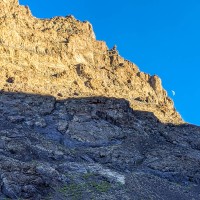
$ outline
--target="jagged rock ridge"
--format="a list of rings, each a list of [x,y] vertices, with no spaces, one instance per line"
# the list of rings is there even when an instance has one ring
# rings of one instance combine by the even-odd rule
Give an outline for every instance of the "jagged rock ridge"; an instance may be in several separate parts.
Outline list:
[[[1,58],[0,87],[0,199],[47,200],[86,200],[90,199],[99,200],[170,200],[186,200],[190,199],[199,200],[200,194],[200,127],[188,124],[174,125],[183,121],[174,109],[172,101],[167,97],[160,80],[157,76],[150,76],[142,72],[133,64],[120,57],[116,49],[109,50],[104,42],[96,41],[90,24],[77,21],[72,16],[64,18],[54,18],[50,20],[40,20],[32,17],[28,7],[19,6],[17,0],[2,0],[0,4],[0,53]],[[163,123],[160,121],[173,123]]]
[[[167,96],[166,91],[162,88],[161,81],[157,76],[151,76],[140,71],[136,65],[126,60],[119,55],[116,49],[109,50],[104,41],[96,41],[95,35],[89,22],[81,22],[77,20],[72,16],[64,17],[56,17],[52,19],[38,19],[32,16],[29,7],[19,6],[17,0],[3,0],[0,6],[0,46],[1,66],[0,79],[1,77],[0,89],[7,91],[23,92],[41,94],[51,95],[59,99],[64,99],[70,97],[81,97],[102,96],[122,98],[127,99],[135,110],[142,110],[152,112],[163,122],[182,123],[182,119],[175,109],[172,100]]]

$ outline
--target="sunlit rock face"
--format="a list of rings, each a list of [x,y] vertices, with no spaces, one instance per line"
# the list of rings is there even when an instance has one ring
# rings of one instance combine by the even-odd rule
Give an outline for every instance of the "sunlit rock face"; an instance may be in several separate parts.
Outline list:
[[[2,3],[7,4],[17,4],[19,2],[16,0],[2,0]]]
[[[3,5],[5,5],[11,8],[11,7],[18,6],[19,5],[18,0],[1,0],[0,4]]]
[[[16,91],[41,94],[49,94],[59,99],[70,97],[78,97],[101,96],[123,98],[127,99],[135,110],[143,110],[153,112],[162,122],[183,123],[180,115],[176,112],[172,100],[167,95],[161,84],[161,80],[156,76],[151,76],[140,71],[136,65],[126,60],[120,56],[116,48],[110,49],[106,46],[105,42],[96,40],[91,24],[88,22],[83,22],[76,20],[73,16],[63,17],[57,17],[50,19],[38,19],[32,16],[29,7],[19,6],[17,0],[5,0],[1,1],[0,24],[0,44],[1,66],[0,76],[1,80],[0,84],[0,88],[5,91]],[[12,78],[12,82],[8,81]]]
[[[200,194],[200,127],[184,123],[174,108],[173,103],[162,86],[161,80],[157,75],[152,76],[140,71],[136,65],[126,60],[119,55],[116,46],[109,50],[104,41],[97,41],[90,22],[80,22],[72,16],[49,19],[38,19],[32,16],[28,7],[20,6],[17,1],[2,1],[0,3],[0,186],[0,199],[20,199],[41,200],[45,199],[60,200],[82,199],[113,200],[123,199],[132,200],[145,199],[165,200],[190,199],[199,200]]]

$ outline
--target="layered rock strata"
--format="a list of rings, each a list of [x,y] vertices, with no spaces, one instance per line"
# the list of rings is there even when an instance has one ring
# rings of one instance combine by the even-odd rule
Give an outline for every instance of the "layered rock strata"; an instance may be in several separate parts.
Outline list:
[[[173,103],[167,96],[166,92],[162,87],[161,80],[156,76],[151,76],[139,71],[137,66],[121,57],[118,53],[116,47],[109,50],[104,42],[96,40],[91,25],[87,22],[80,22],[72,16],[41,20],[33,17],[28,7],[20,6],[17,0],[1,0],[0,5],[0,129],[0,199],[44,200],[48,199],[57,200],[120,200],[150,200],[186,200],[190,199],[199,200],[200,194],[200,127],[184,123],[174,108]]]
[[[120,56],[116,48],[108,49],[105,42],[96,40],[91,24],[88,22],[83,22],[76,20],[73,16],[61,17],[57,17],[50,19],[38,19],[32,16],[29,7],[19,6],[17,0],[5,0],[0,2],[0,70],[0,89],[4,91],[51,95],[59,99],[64,99],[70,97],[82,97],[101,96],[123,98],[129,101],[133,109],[152,112],[163,122],[167,122],[179,124],[183,122],[180,116],[175,110],[172,100],[167,96],[166,92],[162,87],[160,78],[155,75],[151,76],[140,71],[136,65],[126,60]]]
[[[128,102],[123,99],[96,97],[66,99],[61,101],[56,100],[55,97],[19,93],[1,92],[0,97],[0,184],[0,199],[7,199],[42,200],[46,199],[59,200],[71,200],[75,199],[86,200],[90,199],[101,200],[116,200],[120,199],[127,200],[149,199],[158,200],[186,200],[191,199],[198,200],[200,195],[199,189],[200,185],[200,128],[192,125],[183,125],[163,124],[151,113],[143,111],[135,111],[131,109]]]

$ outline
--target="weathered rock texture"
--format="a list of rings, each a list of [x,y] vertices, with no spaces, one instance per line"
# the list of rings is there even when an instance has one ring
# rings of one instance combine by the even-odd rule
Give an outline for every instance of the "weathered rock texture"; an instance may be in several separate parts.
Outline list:
[[[126,100],[122,99],[99,97],[75,98],[58,101],[54,97],[19,93],[9,93],[3,92],[0,96],[0,180],[1,189],[0,199],[20,199],[41,200],[45,199],[62,200],[86,200],[90,199],[101,200],[150,200],[175,200],[179,199],[184,200],[192,199],[199,200],[200,194],[200,128],[192,125],[184,125],[162,124],[152,113],[132,110]]]
[[[167,96],[161,85],[161,81],[157,76],[153,76],[140,72],[136,66],[120,57],[116,49],[109,50],[104,42],[96,41],[91,25],[87,22],[80,22],[71,17],[40,20],[33,17],[27,7],[19,6],[17,0],[1,0],[0,5],[0,125],[0,200],[10,199],[37,200],[136,200],[177,200],[200,199],[200,128],[196,126],[182,123],[181,118],[174,108],[173,103]]]
[[[136,65],[126,60],[119,55],[116,49],[109,50],[104,41],[96,41],[91,24],[87,22],[81,22],[77,20],[72,16],[65,17],[56,17],[52,19],[38,19],[32,16],[29,7],[19,6],[17,0],[5,0],[0,2],[0,57],[1,61],[0,65],[1,69],[0,74],[0,89],[5,91],[26,92],[30,93],[51,95],[59,99],[64,99],[70,97],[81,97],[102,96],[123,98],[129,101],[132,107],[136,110],[141,110],[153,112],[162,122],[182,123],[181,117],[175,110],[172,100],[167,96],[166,91],[162,88],[161,81],[157,76],[151,76],[140,71]]]

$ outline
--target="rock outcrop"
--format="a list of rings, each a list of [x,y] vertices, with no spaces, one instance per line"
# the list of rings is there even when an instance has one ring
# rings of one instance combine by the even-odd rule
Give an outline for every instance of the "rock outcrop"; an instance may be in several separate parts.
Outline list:
[[[112,200],[125,199],[130,200],[147,199],[160,200],[193,199],[198,200],[200,193],[199,187],[200,179],[200,128],[192,125],[183,125],[163,124],[151,113],[144,111],[135,111],[130,108],[128,101],[123,99],[100,97],[72,98],[57,101],[55,97],[20,93],[2,92],[0,96],[0,174],[0,181],[1,185],[0,198],[40,200],[45,199],[62,200],[81,199],[86,200],[90,199],[103,200],[107,199]]]
[[[16,0],[3,0],[0,6],[0,46],[1,66],[0,77],[1,81],[0,85],[0,89],[4,91],[33,93],[38,94],[52,95],[58,99],[63,99],[71,97],[82,97],[101,96],[123,98],[129,101],[135,110],[142,110],[152,112],[163,122],[169,122],[178,124],[183,122],[180,116],[175,110],[172,100],[167,96],[166,91],[162,88],[161,81],[158,76],[151,76],[140,71],[136,65],[126,60],[120,56],[115,48],[109,50],[104,41],[96,41],[95,35],[89,22],[81,22],[77,20],[72,16],[64,17],[56,17],[52,19],[38,19],[32,16],[29,7],[19,6]]]
[[[116,47],[109,50],[104,42],[96,40],[90,23],[78,21],[72,16],[41,20],[33,17],[28,7],[20,6],[17,0],[1,0],[0,6],[0,128],[0,199],[43,200],[47,199],[58,200],[109,200],[150,200],[186,200],[190,199],[199,200],[200,196],[200,128],[183,122],[180,116],[175,109],[172,101],[162,87],[161,81],[156,75],[152,76],[139,71],[137,66],[121,57],[118,53]]]

